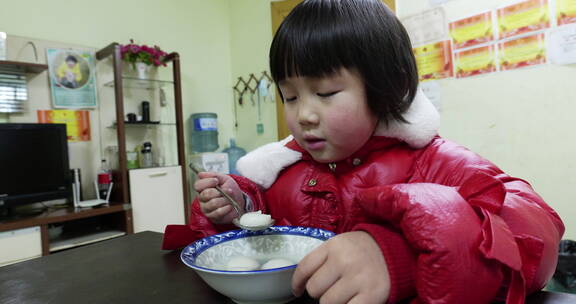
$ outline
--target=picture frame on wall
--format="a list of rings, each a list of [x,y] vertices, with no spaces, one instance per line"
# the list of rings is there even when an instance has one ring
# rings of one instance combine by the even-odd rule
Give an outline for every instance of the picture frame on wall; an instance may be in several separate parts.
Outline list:
[[[52,48],[47,48],[47,59],[49,70],[50,85],[53,107],[57,109],[89,109],[97,107],[97,98],[95,76],[95,61],[94,52],[89,50],[60,49]]]

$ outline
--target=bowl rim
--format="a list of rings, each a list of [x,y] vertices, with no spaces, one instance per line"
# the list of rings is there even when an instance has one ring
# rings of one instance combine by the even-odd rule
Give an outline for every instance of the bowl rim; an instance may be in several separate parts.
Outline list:
[[[284,267],[260,270],[244,271],[218,270],[194,265],[195,259],[206,250],[218,244],[242,238],[252,237],[264,235],[289,235],[306,236],[325,241],[336,235],[330,231],[319,228],[295,226],[273,226],[261,231],[235,230],[228,231],[202,238],[186,246],[181,252],[180,256],[183,263],[189,267],[199,271],[212,273],[231,274],[255,274],[260,273],[273,272],[295,268],[297,264]]]

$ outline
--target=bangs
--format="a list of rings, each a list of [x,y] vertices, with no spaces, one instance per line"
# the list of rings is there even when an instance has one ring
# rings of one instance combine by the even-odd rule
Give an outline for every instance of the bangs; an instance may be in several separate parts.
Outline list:
[[[322,77],[331,75],[337,72],[342,68],[354,68],[353,54],[359,54],[354,50],[350,49],[350,40],[351,34],[347,19],[343,11],[338,9],[328,1],[309,3],[304,2],[293,10],[278,30],[273,40],[270,52],[270,68],[273,79],[278,82],[293,76]]]

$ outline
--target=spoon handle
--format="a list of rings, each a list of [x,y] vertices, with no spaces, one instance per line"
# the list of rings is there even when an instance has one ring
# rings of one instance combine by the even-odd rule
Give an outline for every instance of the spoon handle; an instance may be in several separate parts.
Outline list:
[[[222,189],[218,186],[215,186],[216,190],[220,192],[231,204],[232,206],[235,210],[239,217],[243,215],[243,213],[238,202],[229,195]],[[198,175],[200,172],[192,163],[190,164],[189,165],[190,169],[196,173]]]

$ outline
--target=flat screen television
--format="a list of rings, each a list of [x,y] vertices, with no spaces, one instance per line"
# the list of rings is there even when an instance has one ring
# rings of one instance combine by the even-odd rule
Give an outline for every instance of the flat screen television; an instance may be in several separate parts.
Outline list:
[[[0,216],[6,216],[8,210],[12,210],[16,207],[21,205],[63,198],[69,198],[71,194],[71,185],[66,128],[65,124],[38,124],[0,123],[0,210]]]

